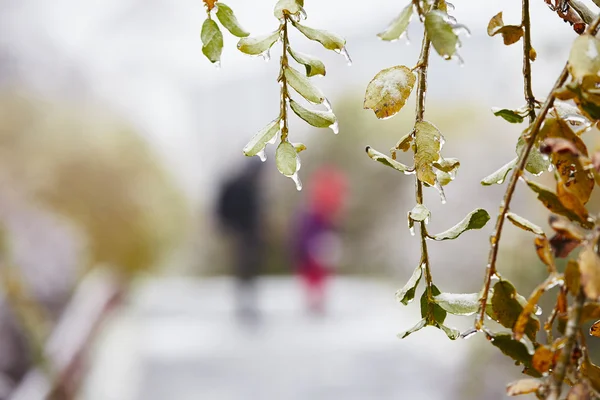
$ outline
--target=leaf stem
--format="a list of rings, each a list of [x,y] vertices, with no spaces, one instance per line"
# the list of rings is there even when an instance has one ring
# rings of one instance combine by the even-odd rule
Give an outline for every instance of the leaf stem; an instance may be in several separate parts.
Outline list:
[[[280,94],[281,92],[280,111],[280,118],[283,123],[281,130],[281,141],[283,142],[287,140],[288,132],[288,118],[287,114],[288,108],[288,100],[289,96],[287,84],[287,80],[285,76],[285,70],[288,66],[288,58],[287,51],[289,46],[288,33],[288,22],[289,18],[288,14],[284,13],[284,21],[281,26],[282,38],[282,48],[281,65],[279,77],[281,87]]]
[[[530,13],[529,0],[522,0],[522,26],[524,31],[523,40],[523,67],[524,89],[524,95],[528,108],[529,124],[531,125],[535,119],[535,98],[532,89],[531,64],[530,55],[532,51],[531,38],[531,30]]]

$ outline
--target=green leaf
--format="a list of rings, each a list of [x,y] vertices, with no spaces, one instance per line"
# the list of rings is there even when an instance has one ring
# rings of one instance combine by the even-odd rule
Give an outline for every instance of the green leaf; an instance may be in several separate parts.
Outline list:
[[[505,327],[512,329],[524,308],[523,301],[526,305],[528,300],[523,299],[519,301],[517,292],[513,285],[507,281],[499,281],[494,286],[492,298],[492,307],[496,317],[496,321]],[[524,331],[527,336],[534,342],[536,337],[537,332],[540,328],[540,324],[538,320],[532,316],[530,316]]]
[[[495,116],[499,116],[503,118],[505,120],[511,123],[522,123],[524,120],[525,116],[521,113],[517,111],[513,110],[505,109],[494,109],[493,107],[492,111]]]
[[[515,158],[490,175],[481,180],[481,184],[485,186],[496,184],[501,184],[505,181],[506,177],[511,170],[515,167],[518,161],[518,158]]]
[[[539,175],[544,172],[547,171],[550,165],[550,162],[548,158],[543,156],[539,150],[539,146],[534,145],[529,153],[527,163],[525,169],[529,172],[535,175]],[[521,154],[526,143],[522,135],[518,140],[516,150],[517,155]]]
[[[450,293],[442,293],[434,297],[436,303],[447,312],[456,315],[471,315],[477,312],[479,307],[479,294],[477,293],[462,294]]]
[[[526,180],[527,185],[537,194],[537,197],[547,209],[553,213],[567,217],[569,220],[579,222],[583,227],[589,226],[589,222],[585,221],[572,211],[566,208],[561,202],[556,194],[549,189],[530,180]]]
[[[271,48],[276,41],[279,40],[280,36],[279,31],[276,31],[269,34],[264,35],[256,37],[247,37],[240,39],[237,45],[238,50],[246,54],[253,55],[259,55],[264,53]]]
[[[569,56],[568,65],[569,70],[575,80],[581,80],[584,76],[591,75],[597,75],[600,70],[600,40],[589,34],[585,34],[577,37],[574,42]]]
[[[295,51],[290,47],[288,47],[288,52],[294,59],[297,62],[304,65],[306,69],[306,75],[309,77],[319,75],[326,76],[326,71],[324,63],[318,59],[310,55]]]
[[[293,68],[288,66],[284,71],[284,76],[288,84],[294,89],[303,97],[310,102],[314,104],[321,104],[325,98],[322,92],[315,86],[310,82],[309,78],[306,77],[301,73]]]
[[[446,311],[432,300],[430,302],[427,296],[427,291],[426,289],[420,299],[421,311],[421,317],[427,319],[428,324],[434,324],[436,323],[441,324],[444,322],[447,315]],[[434,297],[440,294],[439,289],[435,285],[431,285],[431,292]]]
[[[276,4],[274,10],[274,14],[276,18],[281,19],[284,17],[284,10],[291,15],[296,15],[300,13],[304,4],[304,0],[279,0]]]
[[[413,333],[418,331],[424,327],[426,326],[427,321],[424,319],[422,319],[414,326],[406,331],[403,332],[397,335],[400,339],[406,338],[408,336]]]
[[[221,2],[217,2],[217,11],[216,13],[217,17],[223,26],[233,35],[239,37],[245,37],[249,36],[249,32],[242,28],[234,14],[233,10],[228,6]]]
[[[203,44],[202,51],[205,56],[213,63],[219,62],[223,46],[223,36],[216,22],[210,19],[206,19],[202,26],[201,35],[201,39]]]
[[[490,217],[486,210],[482,209],[476,209],[470,213],[460,222],[451,228],[443,232],[433,236],[432,238],[437,241],[448,240],[452,240],[457,238],[464,232],[468,230],[476,229],[480,229],[485,226],[488,221],[489,221]]]
[[[369,83],[366,90],[364,101],[363,109],[372,109],[378,119],[383,119],[388,118],[398,113],[405,104],[413,89],[416,79],[414,74],[407,66],[395,66],[380,71]]]
[[[426,31],[436,52],[445,59],[450,59],[455,54],[459,44],[458,37],[454,31],[453,26],[448,21],[448,15],[438,10],[432,10],[425,16],[425,20],[424,22]]]
[[[544,231],[540,227],[536,225],[524,218],[518,215],[511,212],[508,212],[506,216],[510,222],[511,222],[516,226],[526,231],[532,232],[537,235],[544,236]]]
[[[422,204],[418,204],[414,206],[414,207],[409,213],[410,218],[414,221],[418,221],[419,222],[428,220],[431,214],[429,209],[423,205]]]
[[[404,287],[396,292],[396,300],[406,305],[414,299],[416,289],[422,276],[423,271],[422,266],[418,266],[414,271],[407,283],[404,286]]]
[[[442,159],[437,162],[433,162],[433,166],[438,169],[435,173],[436,173],[436,178],[440,185],[444,186],[448,184],[453,181],[456,175],[457,171],[460,166],[459,160],[454,158],[449,158],[445,159]]]
[[[341,52],[344,48],[346,41],[340,36],[328,31],[311,28],[292,20],[292,24],[303,34],[309,39],[321,43],[326,49]]]
[[[299,153],[307,149],[306,145],[305,145],[302,143],[292,143],[297,153]]]
[[[450,340],[456,340],[459,336],[460,338],[460,331],[454,328],[450,328],[440,323],[436,326],[439,328],[447,335]]]
[[[247,156],[254,156],[259,155],[263,159],[264,155],[263,151],[267,144],[273,144],[275,141],[280,128],[280,118],[277,118],[270,123],[253,136],[249,143],[244,147],[243,152]]]
[[[369,157],[372,159],[397,170],[406,173],[409,169],[409,167],[373,149],[369,146],[367,146],[366,151]]]
[[[298,155],[294,146],[290,143],[286,141],[287,142],[281,142],[276,151],[276,164],[279,171],[284,175],[288,177],[292,176],[299,170],[300,164]]]
[[[532,357],[524,343],[514,340],[511,334],[507,333],[501,333],[494,335],[491,341],[493,345],[501,350],[506,355],[515,360],[517,364],[522,364],[527,367],[532,368]]]
[[[387,41],[394,41],[399,39],[401,35],[405,32],[408,27],[412,17],[414,9],[413,8],[413,4],[411,3],[403,9],[401,13],[391,22],[385,31],[378,34],[377,36],[381,39]]]
[[[315,127],[320,128],[326,128],[331,126],[336,123],[336,119],[335,115],[331,112],[318,111],[314,110],[309,110],[303,107],[295,101],[290,99],[290,105],[292,109],[298,116],[309,124]]]
[[[433,164],[440,159],[440,151],[442,146],[443,138],[438,129],[433,125],[426,121],[418,121],[415,125],[415,154],[414,158],[417,177],[420,181],[426,183],[431,186],[434,186],[436,181],[436,175],[433,169]]]

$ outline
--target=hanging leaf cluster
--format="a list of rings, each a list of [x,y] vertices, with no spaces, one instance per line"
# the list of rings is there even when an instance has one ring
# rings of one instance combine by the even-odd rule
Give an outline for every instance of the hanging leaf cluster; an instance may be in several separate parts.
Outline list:
[[[232,9],[224,3],[216,0],[204,0],[207,12],[207,18],[202,25],[201,34],[201,40],[203,44],[202,51],[209,61],[219,67],[223,48],[223,35],[218,23],[213,18],[214,13],[221,25],[233,35],[239,38],[247,37],[251,34],[243,28],[237,19]]]

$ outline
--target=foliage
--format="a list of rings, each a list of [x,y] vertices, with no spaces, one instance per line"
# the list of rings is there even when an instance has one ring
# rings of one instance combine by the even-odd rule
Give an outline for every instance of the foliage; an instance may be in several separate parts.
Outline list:
[[[487,32],[490,37],[501,36],[506,46],[522,42],[522,64],[525,105],[492,109],[493,114],[512,124],[527,123],[515,146],[516,157],[482,180],[482,185],[501,185],[508,180],[490,243],[490,252],[483,285],[478,293],[443,293],[434,285],[429,257],[429,241],[454,240],[468,230],[481,229],[491,217],[484,209],[476,209],[446,232],[431,235],[426,228],[433,215],[424,204],[425,188],[434,187],[445,204],[444,186],[454,181],[460,161],[443,156],[444,136],[435,124],[425,119],[427,78],[431,48],[446,60],[459,59],[460,33],[469,31],[449,14],[453,9],[445,0],[413,0],[401,8],[398,15],[377,37],[387,42],[401,39],[414,18],[421,22],[424,31],[420,55],[414,66],[398,65],[382,69],[367,85],[363,107],[373,111],[377,119],[390,118],[400,112],[414,91],[416,102],[414,123],[387,154],[366,146],[367,157],[406,175],[415,175],[415,206],[408,213],[408,227],[413,236],[418,226],[421,251],[420,261],[406,285],[396,293],[397,300],[406,306],[414,299],[421,282],[425,285],[420,300],[421,320],[398,337],[404,338],[427,326],[439,328],[452,340],[478,333],[485,335],[491,344],[524,368],[522,372],[532,377],[509,384],[507,391],[510,396],[534,393],[540,398],[559,400],[564,382],[570,386],[568,399],[598,398],[600,389],[600,368],[593,364],[588,353],[583,323],[594,322],[589,331],[592,337],[600,336],[600,218],[592,213],[588,203],[596,186],[600,184],[600,151],[590,151],[581,137],[600,125],[600,40],[596,38],[600,18],[578,0],[546,0],[550,7],[580,35],[574,42],[566,65],[543,104],[536,100],[531,85],[531,64],[538,55],[532,45],[529,0],[522,0],[522,18],[519,24],[505,24],[501,10],[489,20]],[[264,53],[277,41],[282,41],[281,71],[278,79],[281,86],[280,115],[256,135],[243,151],[247,156],[260,155],[264,160],[264,146],[280,139],[275,158],[280,173],[296,179],[300,164],[297,148],[288,142],[287,107],[312,126],[337,128],[337,120],[323,94],[308,78],[315,75],[325,75],[325,66],[319,60],[291,49],[287,37],[288,26],[296,28],[308,38],[319,42],[327,49],[345,53],[345,41],[336,35],[304,26],[300,22],[305,15],[302,0],[279,0],[275,7],[275,16],[281,21],[278,30],[261,38],[241,38],[237,49],[252,55]],[[533,248],[546,267],[548,275],[526,299],[518,293],[517,286],[502,277],[497,269],[498,250],[506,220],[532,235]],[[542,206],[550,212],[549,225],[552,231],[549,235],[538,225],[510,211],[511,202],[519,182],[534,193]],[[476,315],[475,327],[461,334],[444,324],[448,313],[456,315]],[[216,52],[212,48],[222,46],[222,39],[211,24],[202,35],[207,57],[214,62]],[[289,86],[311,104],[324,104],[328,111],[311,111],[290,98]],[[538,303],[548,293],[556,293],[555,305],[543,321]],[[395,160],[399,151],[412,153],[413,166]],[[540,184],[535,177],[549,173],[554,179],[553,188]],[[305,75],[288,65],[288,54],[305,68]],[[558,270],[556,261],[561,258],[568,258],[564,272]],[[486,316],[507,330],[496,332],[493,324],[485,320]],[[215,4],[205,0],[209,15]]]

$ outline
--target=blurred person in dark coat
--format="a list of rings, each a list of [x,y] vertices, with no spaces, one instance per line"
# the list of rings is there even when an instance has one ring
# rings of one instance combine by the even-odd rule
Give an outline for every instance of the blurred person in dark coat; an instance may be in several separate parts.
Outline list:
[[[240,172],[225,182],[221,188],[217,203],[217,212],[221,225],[226,233],[230,235],[232,240],[233,268],[237,281],[237,312],[241,318],[254,320],[258,315],[256,292],[256,278],[259,273],[263,254],[261,226],[262,200],[260,196],[260,179],[262,168],[262,164],[259,160],[251,159],[244,165]]]

